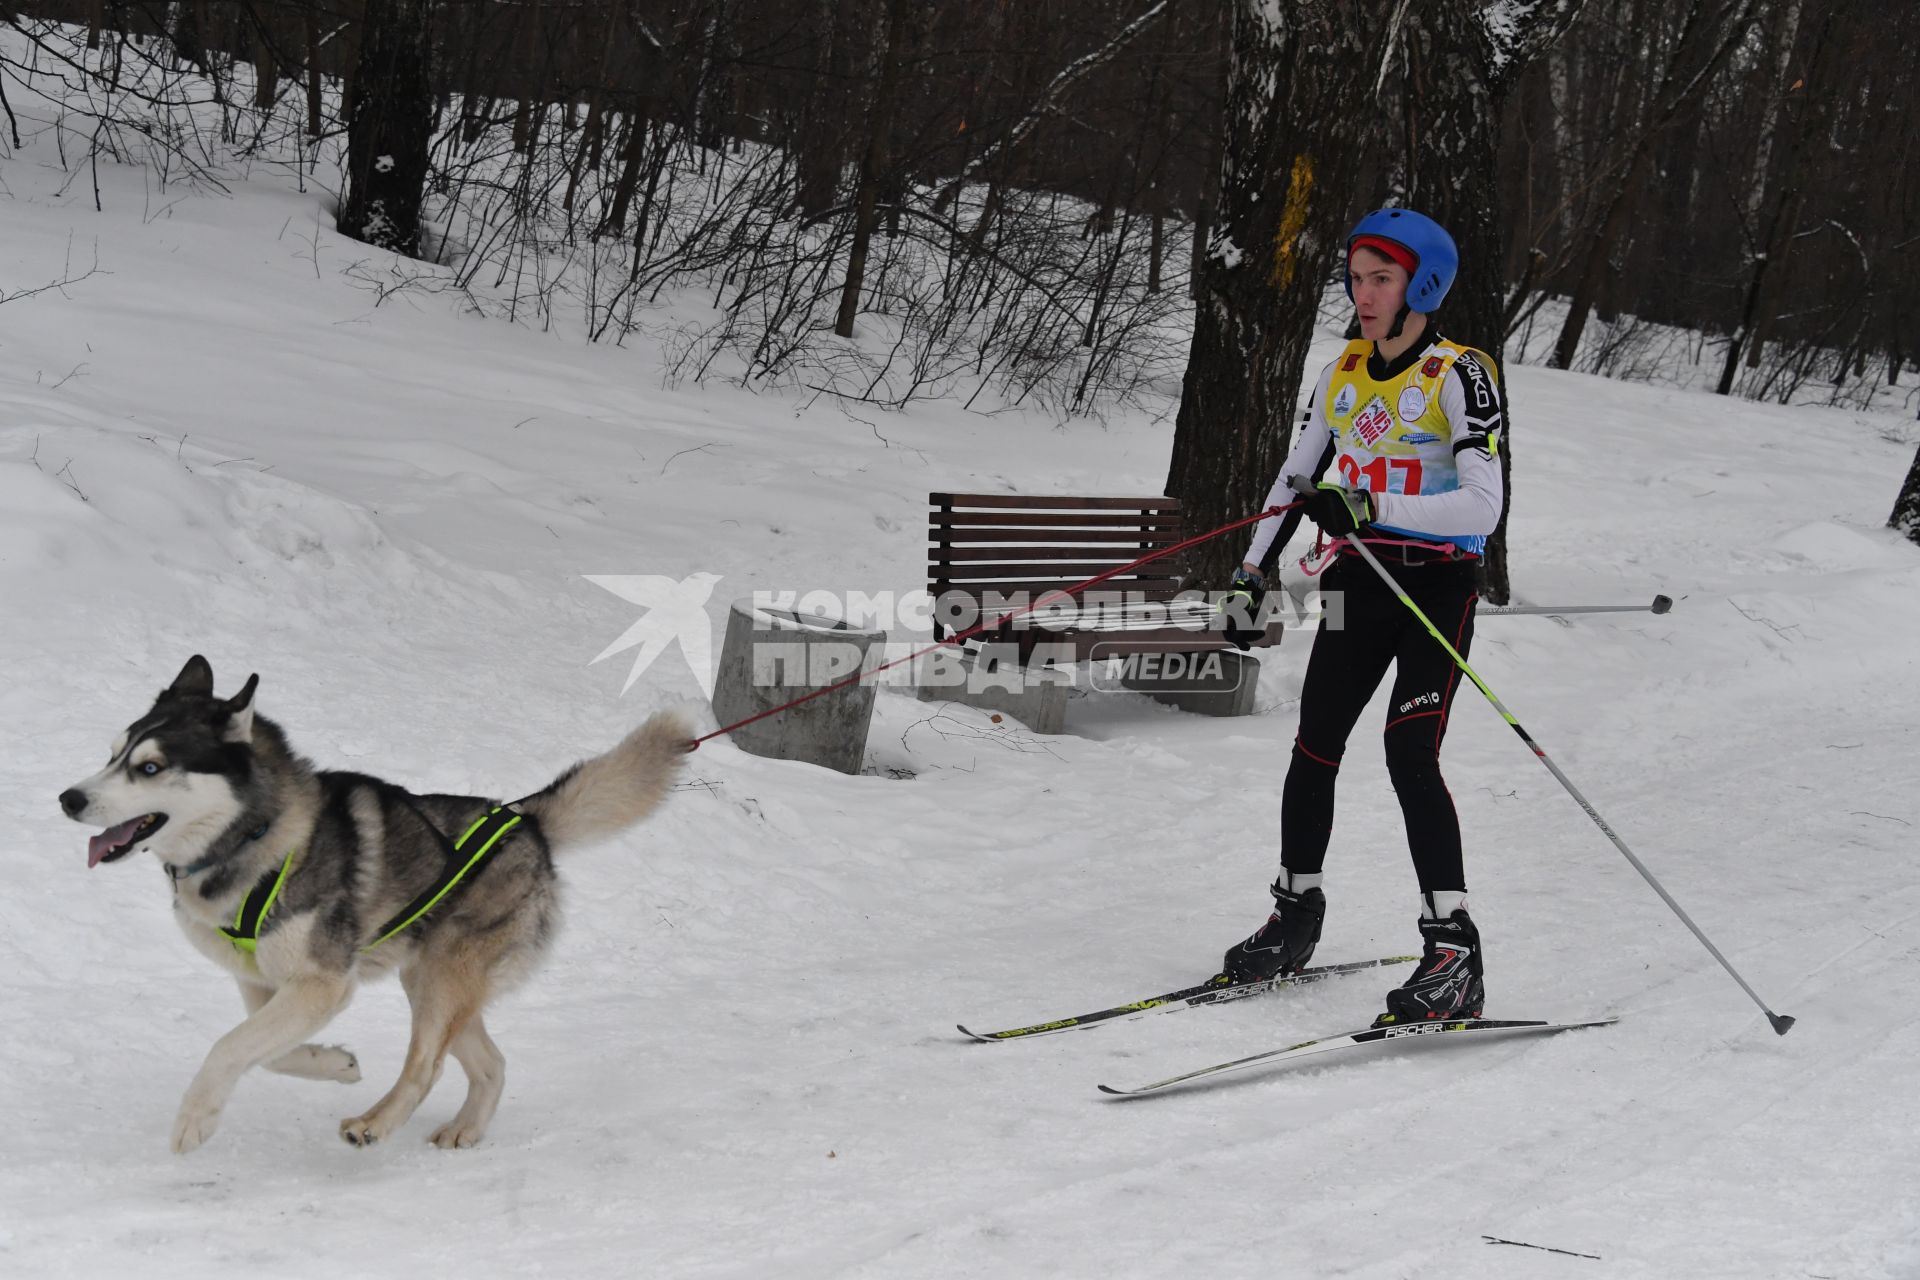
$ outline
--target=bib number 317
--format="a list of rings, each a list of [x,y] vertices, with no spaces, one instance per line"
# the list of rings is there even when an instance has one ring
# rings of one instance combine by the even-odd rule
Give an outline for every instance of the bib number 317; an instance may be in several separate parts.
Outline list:
[[[1418,458],[1376,457],[1364,466],[1357,464],[1353,458],[1343,454],[1338,457],[1338,467],[1344,486],[1353,489],[1363,489],[1375,493],[1393,492],[1389,485],[1389,466],[1401,473],[1403,483],[1398,492],[1409,495],[1417,495],[1420,491],[1421,463]]]

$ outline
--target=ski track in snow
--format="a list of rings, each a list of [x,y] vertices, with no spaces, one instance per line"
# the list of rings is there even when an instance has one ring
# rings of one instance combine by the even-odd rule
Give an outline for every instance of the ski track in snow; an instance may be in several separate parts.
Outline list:
[[[367,1078],[348,1087],[249,1074],[207,1148],[175,1159],[165,1143],[179,1094],[240,1003],[177,935],[150,863],[85,869],[84,834],[53,803],[195,651],[209,655],[223,693],[258,670],[261,705],[310,757],[416,786],[518,794],[698,687],[672,652],[620,698],[628,656],[587,663],[634,618],[584,573],[724,574],[708,611],[756,588],[907,591],[921,586],[927,490],[1157,491],[1172,429],[1139,413],[1066,428],[929,404],[871,431],[827,408],[718,388],[662,390],[652,347],[589,347],[462,315],[434,297],[374,304],[340,273],[371,251],[335,237],[319,202],[258,181],[143,223],[140,175],[102,168],[105,214],[72,208],[33,151],[0,162],[8,190],[0,279],[30,283],[57,273],[69,232],[98,239],[104,276],[0,310],[0,657],[9,891],[0,898],[0,1083],[13,1107],[0,1169],[0,1274],[196,1277],[225,1265],[277,1276],[464,1274],[755,1276],[1915,1277],[1920,1271],[1915,958],[1920,551],[1879,528],[1912,449],[1897,419],[1754,404],[1516,368],[1515,588],[1525,603],[1679,600],[1671,615],[1482,619],[1474,665],[1769,1001],[1800,1024],[1781,1040],[1471,689],[1454,710],[1445,764],[1462,816],[1494,1017],[1625,1015],[1616,1027],[1486,1045],[1422,1045],[1244,1076],[1118,1106],[1093,1091],[1365,1024],[1393,977],[1363,973],[1272,997],[1022,1044],[967,1044],[951,1024],[1009,1025],[1197,981],[1264,912],[1305,636],[1265,660],[1258,715],[1231,723],[1183,716],[1134,696],[1076,696],[1061,738],[882,690],[868,760],[918,775],[844,777],[707,744],[682,791],[647,828],[563,866],[570,920],[550,965],[490,1017],[509,1064],[505,1102],[482,1148],[445,1154],[423,1144],[461,1096],[457,1068],[388,1145],[358,1152],[334,1135],[399,1069],[407,1022],[397,987],[373,985],[319,1039],[353,1047]],[[1377,744],[1382,694],[1349,749],[1329,878],[1325,962],[1413,949],[1414,888]],[[1490,1235],[1601,1256],[1600,1262],[1487,1243]]]

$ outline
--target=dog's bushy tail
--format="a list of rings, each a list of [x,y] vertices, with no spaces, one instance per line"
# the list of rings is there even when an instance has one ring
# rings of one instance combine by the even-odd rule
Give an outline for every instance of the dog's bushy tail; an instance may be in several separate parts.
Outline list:
[[[519,809],[537,819],[553,851],[559,853],[608,839],[647,817],[667,795],[680,773],[692,731],[689,721],[680,712],[662,711],[652,716],[610,751],[571,766],[546,787],[516,803]]]

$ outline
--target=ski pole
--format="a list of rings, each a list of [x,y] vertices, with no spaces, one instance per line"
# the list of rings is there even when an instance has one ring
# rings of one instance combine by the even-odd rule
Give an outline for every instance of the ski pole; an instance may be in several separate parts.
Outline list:
[[[1657,594],[1650,605],[1598,605],[1554,607],[1548,606],[1493,606],[1476,611],[1481,616],[1541,615],[1556,616],[1560,615],[1646,611],[1658,615],[1666,614],[1673,605],[1672,598]]]
[[[1344,537],[1442,647],[1528,747],[1677,916],[1765,1014],[1777,1035],[1785,1035],[1795,1022],[1794,1017],[1775,1014],[1638,857],[1631,850],[1580,791],[1538,745],[1480,677],[1404,591],[1390,573],[1356,535],[1351,532]],[[1295,476],[1290,486],[1305,496],[1312,495],[1316,489],[1305,477]]]

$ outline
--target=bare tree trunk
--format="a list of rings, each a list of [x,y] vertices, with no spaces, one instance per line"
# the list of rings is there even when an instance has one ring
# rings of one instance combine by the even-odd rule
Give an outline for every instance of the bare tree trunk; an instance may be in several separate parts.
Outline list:
[[[1219,177],[1224,164],[1224,155],[1217,147],[1203,170],[1204,177],[1194,221],[1194,235],[1189,262],[1188,295],[1198,302],[1203,292],[1202,281],[1208,248],[1211,243],[1218,204]]]
[[[305,85],[307,113],[307,131],[310,138],[319,138],[323,132],[323,84],[320,66],[320,44],[317,17],[310,9],[305,16],[304,25],[306,52]]]
[[[868,147],[855,200],[855,220],[847,270],[834,332],[840,337],[851,338],[864,283],[865,266],[876,219],[878,196],[888,162],[893,103],[897,87],[899,52],[912,0],[888,0],[880,47],[876,51],[880,72],[868,123]]]
[[[517,154],[525,154],[528,150],[532,135],[532,104],[525,91],[517,102],[512,133],[512,151]]]
[[[1181,501],[1192,529],[1204,530],[1254,513],[1285,456],[1320,297],[1337,259],[1343,227],[1352,210],[1352,180],[1367,128],[1378,57],[1375,27],[1360,0],[1234,0],[1217,229],[1197,276],[1198,304],[1166,489]],[[1184,567],[1189,582],[1222,581],[1240,555],[1246,540],[1238,535],[1201,545]]]
[[[1789,250],[1792,231],[1798,220],[1801,194],[1789,190],[1776,207],[1762,242],[1763,248],[1754,257],[1738,327],[1731,336],[1716,393],[1730,396],[1736,383],[1743,353],[1747,356],[1749,367],[1757,365],[1763,342],[1763,302],[1770,275],[1776,265],[1774,258],[1776,252],[1783,258]]]
[[[647,253],[647,242],[659,180],[666,164],[668,149],[663,127],[657,124],[653,128],[653,142],[651,147],[647,172],[647,183],[636,225],[634,240],[634,262],[637,268]]]
[[[844,93],[840,86],[840,73],[846,61],[845,47],[850,35],[847,22],[835,20],[842,8],[832,0],[817,0],[808,33],[814,57],[796,146],[797,198],[800,214],[810,218],[833,206],[843,165]]]
[[[1618,187],[1606,206],[1606,213],[1588,243],[1580,276],[1569,303],[1569,312],[1556,343],[1550,366],[1561,369],[1573,369],[1586,322],[1598,299],[1616,247],[1636,207],[1639,193],[1652,160],[1651,146],[1643,145],[1636,148],[1625,181]]]
[[[277,87],[278,74],[266,12],[256,12],[254,16],[254,49],[253,62],[256,74],[255,105],[261,110],[270,110],[273,104]]]
[[[1164,255],[1164,214],[1156,207],[1151,215],[1149,253],[1149,268],[1146,288],[1149,293],[1159,293],[1162,286],[1162,267]]]
[[[1772,283],[1782,275],[1792,252],[1806,192],[1806,166],[1823,135],[1842,69],[1834,64],[1841,49],[1837,34],[1840,11],[1847,7],[1847,0],[1837,0],[1823,8],[1809,35],[1808,67],[1798,87],[1780,86],[1788,94],[1787,117],[1775,134],[1770,167],[1777,176],[1773,212],[1757,253],[1753,255],[1740,325],[1731,338],[1716,393],[1728,396],[1733,391],[1743,353],[1750,367],[1757,367],[1764,348]]]
[[[1916,449],[1915,457],[1895,502],[1888,525],[1903,534],[1908,540],[1920,545],[1920,449]]]
[[[731,109],[722,109],[722,104],[732,105],[734,88],[732,15],[729,10],[730,0],[708,0],[713,9],[707,18],[694,106],[694,137],[697,145],[709,151],[720,151],[733,122]]]
[[[1487,352],[1494,362],[1501,396],[1505,401],[1505,343],[1508,312],[1504,267],[1509,255],[1497,184],[1489,179],[1501,156],[1506,100],[1531,62],[1545,53],[1569,28],[1587,0],[1559,0],[1504,17],[1498,28],[1487,23],[1484,6],[1469,0],[1423,0],[1410,11],[1405,41],[1407,137],[1399,153],[1410,158],[1406,178],[1407,202],[1446,226],[1460,250],[1461,274],[1448,297],[1441,320],[1447,336]],[[1481,562],[1483,594],[1494,604],[1507,604],[1510,592],[1505,520],[1511,500],[1511,406],[1508,402],[1507,437],[1500,452],[1507,502]]]
[[[210,75],[211,67],[207,53],[208,24],[206,0],[188,0],[175,8],[169,37],[174,49],[203,75]]]
[[[645,149],[646,117],[636,106],[625,113],[625,142],[621,159],[621,173],[616,183],[613,202],[599,229],[602,234],[621,232],[624,228],[633,197],[637,189],[641,158]]]
[[[601,138],[604,128],[604,113],[602,104],[607,92],[611,54],[621,10],[617,5],[609,4],[600,42],[601,47],[593,81],[588,90],[588,109],[579,147],[569,173],[562,207],[571,214],[583,167],[598,169],[600,161]]]
[[[13,147],[16,151],[20,149],[22,144],[19,132],[18,121],[5,92],[5,76],[0,74],[0,111],[5,114]],[[1890,375],[1897,381],[1897,370]]]
[[[1607,214],[1593,229],[1594,238],[1586,249],[1583,269],[1551,360],[1554,368],[1571,368],[1615,241],[1620,238],[1651,165],[1656,142],[1683,111],[1694,109],[1710,86],[1713,75],[1744,38],[1755,8],[1754,0],[1691,0],[1680,34],[1663,69],[1640,128],[1626,153],[1619,186],[1607,206]]]
[[[346,192],[337,223],[340,233],[409,256],[418,254],[421,209],[428,166],[433,117],[433,93],[431,71],[431,0],[368,0],[360,37],[358,64],[351,83],[346,113],[349,137]]]

